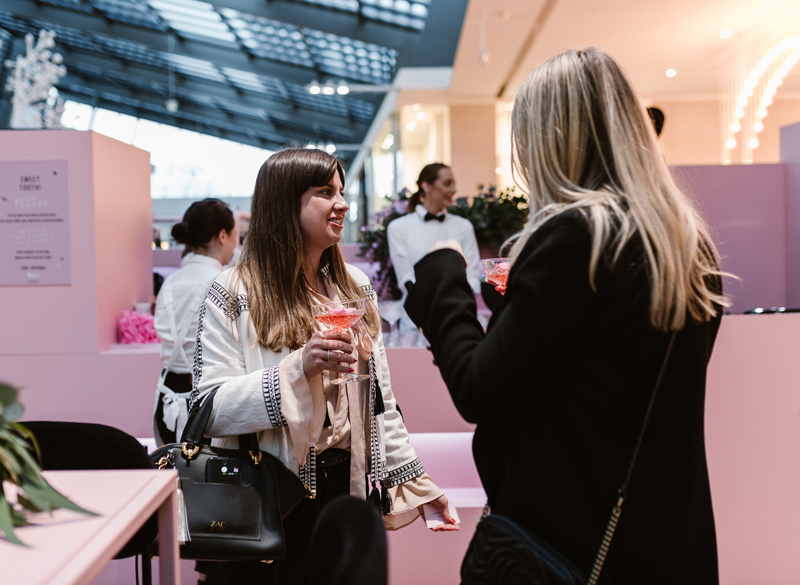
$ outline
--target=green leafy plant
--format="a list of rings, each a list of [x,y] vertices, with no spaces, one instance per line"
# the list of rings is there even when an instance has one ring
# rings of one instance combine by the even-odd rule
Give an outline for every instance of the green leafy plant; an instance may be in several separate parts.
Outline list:
[[[528,217],[528,201],[526,197],[517,193],[514,187],[498,193],[493,185],[484,190],[484,185],[479,185],[479,192],[472,199],[466,198],[457,199],[447,212],[469,219],[473,226],[478,244],[484,257],[496,257],[502,244],[511,236],[523,229]],[[362,228],[362,242],[358,255],[379,265],[375,286],[376,292],[381,300],[398,300],[402,296],[391,264],[386,229],[390,222],[406,214],[409,194],[407,190],[403,190],[391,204],[381,211],[371,215],[369,225]]]
[[[518,194],[513,186],[508,189],[498,193],[495,186],[490,186],[484,192],[484,186],[479,184],[479,193],[473,197],[471,202],[465,198],[459,199],[447,210],[453,214],[466,218],[472,223],[478,243],[484,256],[497,257],[500,253],[500,249],[507,239],[522,230],[528,218],[528,200],[524,195]]]
[[[91,515],[96,515],[76,505],[52,487],[43,477],[38,460],[40,456],[39,449],[33,434],[17,421],[23,412],[23,408],[17,400],[18,389],[0,382],[0,488],[4,482],[12,483],[18,487],[17,506],[12,506],[5,496],[4,491],[0,489],[0,528],[10,542],[25,546],[14,533],[14,528],[29,524],[22,510],[52,513],[53,509],[62,508],[69,509]]]

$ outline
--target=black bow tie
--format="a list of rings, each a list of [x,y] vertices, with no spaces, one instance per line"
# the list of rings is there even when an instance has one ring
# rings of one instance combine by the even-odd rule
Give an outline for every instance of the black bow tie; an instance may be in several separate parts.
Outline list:
[[[428,212],[425,216],[424,219],[425,222],[433,220],[441,222],[443,222],[445,218],[445,214],[444,213],[437,215],[432,214]]]

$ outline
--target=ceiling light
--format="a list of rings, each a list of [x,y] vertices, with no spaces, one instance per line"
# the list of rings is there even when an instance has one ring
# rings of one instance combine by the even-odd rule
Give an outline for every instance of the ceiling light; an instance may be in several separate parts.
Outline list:
[[[738,119],[741,119],[744,115],[744,113],[742,109],[741,108],[737,108],[734,113],[734,117]]]
[[[170,113],[176,113],[179,108],[179,102],[172,98],[165,100],[165,106],[166,110]]]
[[[327,84],[321,88],[321,93],[324,95],[334,95],[336,92],[336,88],[331,84]]]
[[[419,111],[415,116],[417,120],[423,120],[426,116],[426,115],[423,111]]]
[[[759,143],[759,142],[757,138],[754,138],[750,140],[749,143],[750,148],[754,148],[758,147]]]
[[[754,124],[754,128],[755,132],[759,132],[763,130],[763,126],[762,122],[759,121]]]
[[[339,85],[336,90],[336,92],[340,95],[346,95],[350,93],[350,88],[346,85]]]
[[[726,144],[727,148],[729,149],[733,149],[736,145],[736,140],[734,139],[729,139]]]
[[[760,118],[762,118],[766,117],[767,113],[767,112],[766,108],[761,107],[763,108],[759,109],[757,113]]]
[[[495,170],[496,175],[501,175],[505,172],[504,171],[503,167],[499,167],[498,165]]]
[[[731,128],[732,132],[736,133],[740,130],[740,126],[739,122],[734,122],[731,126]]]
[[[416,103],[411,106],[411,107],[413,111],[420,111],[422,107],[421,104],[417,103]]]
[[[332,143],[328,143],[325,147],[325,151],[329,154],[333,154],[336,150],[336,146]]]
[[[317,81],[313,80],[307,87],[308,92],[311,94],[316,95],[320,93],[321,89]]]
[[[730,29],[722,29],[719,34],[720,38],[726,39],[731,37],[733,33]]]
[[[417,125],[416,121],[412,121],[408,123],[406,127],[408,131],[413,131],[416,129]]]
[[[674,69],[667,69],[665,73],[665,75],[669,78],[675,77],[677,75],[677,71]]]

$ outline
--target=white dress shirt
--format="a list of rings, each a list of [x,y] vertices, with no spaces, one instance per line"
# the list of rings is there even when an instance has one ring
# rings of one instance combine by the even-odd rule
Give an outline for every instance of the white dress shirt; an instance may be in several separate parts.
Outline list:
[[[410,213],[391,222],[387,228],[387,232],[390,256],[400,288],[403,293],[403,303],[408,295],[404,285],[408,281],[415,281],[413,266],[427,254],[437,241],[442,240],[454,239],[460,243],[467,262],[467,280],[476,295],[480,293],[480,278],[481,274],[479,250],[473,227],[469,221],[461,217],[449,214],[444,210],[444,221],[430,220],[426,222],[424,218],[428,212],[421,203]],[[401,323],[404,328],[415,327],[404,312]]]
[[[162,342],[161,357],[165,366],[169,361],[175,341],[171,333],[165,306],[163,292],[167,286],[172,289],[173,307],[177,329],[181,329],[182,323],[189,324],[186,336],[182,341],[186,361],[179,359],[174,364],[173,371],[179,374],[192,373],[187,364],[193,364],[198,316],[206,290],[213,280],[223,271],[223,267],[217,259],[201,254],[189,254],[182,259],[180,269],[170,275],[164,282],[157,298],[154,325],[157,333]]]

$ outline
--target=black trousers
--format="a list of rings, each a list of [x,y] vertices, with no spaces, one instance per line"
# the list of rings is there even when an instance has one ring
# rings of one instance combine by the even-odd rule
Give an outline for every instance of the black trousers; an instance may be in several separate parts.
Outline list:
[[[327,467],[317,466],[317,494],[315,500],[305,499],[284,519],[283,524],[287,547],[287,554],[285,558],[272,563],[252,562],[226,562],[220,563],[226,585],[304,585],[307,555],[313,527],[320,512],[334,497],[349,494],[350,478],[350,458],[340,463]]]

